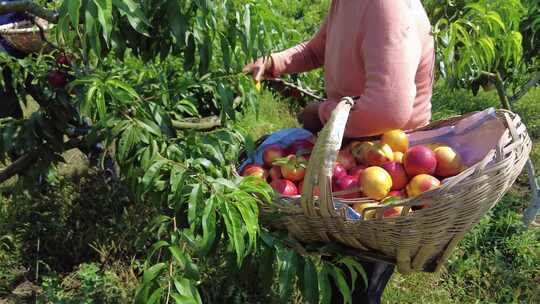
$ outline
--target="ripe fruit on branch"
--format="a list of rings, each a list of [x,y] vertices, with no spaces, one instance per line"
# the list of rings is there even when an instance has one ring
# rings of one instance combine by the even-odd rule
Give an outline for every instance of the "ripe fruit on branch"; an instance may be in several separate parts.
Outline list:
[[[434,175],[437,165],[437,160],[434,152],[429,148],[421,145],[412,147],[405,153],[403,161],[404,166],[407,173],[409,177],[413,177],[420,174]]]
[[[64,53],[61,53],[56,59],[56,63],[61,66],[70,66],[71,64],[70,56]]]
[[[271,182],[270,185],[274,190],[281,194],[285,196],[291,196],[298,195],[298,190],[296,186],[292,181],[284,179],[279,179]]]
[[[48,82],[52,87],[57,88],[64,88],[67,83],[67,75],[63,72],[57,70],[50,73],[47,77]]]

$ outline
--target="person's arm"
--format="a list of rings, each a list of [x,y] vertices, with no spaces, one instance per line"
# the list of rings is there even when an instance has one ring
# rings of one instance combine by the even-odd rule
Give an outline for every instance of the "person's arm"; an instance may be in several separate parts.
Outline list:
[[[291,74],[305,72],[324,66],[324,59],[326,36],[326,29],[329,16],[326,16],[319,30],[309,41],[301,43],[293,47],[283,51],[271,54],[271,56],[273,63],[272,74],[275,78],[283,74]]]
[[[380,134],[391,129],[398,129],[404,127],[411,117],[416,93],[415,78],[421,55],[421,45],[416,30],[414,18],[405,1],[383,0],[371,0],[365,13],[364,34],[362,49],[363,53],[365,72],[365,85],[363,93],[351,113],[347,128],[354,128],[353,133],[368,136]],[[319,109],[319,116],[324,124],[329,118],[332,110],[336,105],[338,101],[326,101]]]

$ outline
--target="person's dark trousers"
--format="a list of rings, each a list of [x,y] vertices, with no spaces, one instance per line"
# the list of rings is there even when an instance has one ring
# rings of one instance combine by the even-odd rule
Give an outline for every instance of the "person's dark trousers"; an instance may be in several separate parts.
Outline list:
[[[362,265],[367,275],[368,281],[368,286],[366,287],[363,280],[360,276],[357,278],[356,283],[352,296],[352,304],[380,304],[383,292],[393,273],[395,268],[394,265],[381,262],[367,262],[358,260]],[[332,293],[332,304],[344,303],[338,288],[332,281],[331,285]],[[343,266],[341,268],[344,274],[347,276],[348,284],[351,284],[350,278],[347,267]]]
[[[6,66],[2,66],[2,73],[4,81],[4,85],[0,89],[0,118],[11,117],[18,119],[23,118],[23,114],[22,109],[17,96],[14,89],[12,85],[12,75],[11,70]]]

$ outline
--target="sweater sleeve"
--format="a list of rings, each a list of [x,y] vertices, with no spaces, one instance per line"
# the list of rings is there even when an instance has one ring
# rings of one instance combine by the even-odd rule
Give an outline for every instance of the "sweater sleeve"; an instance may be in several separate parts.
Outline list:
[[[346,133],[367,136],[377,135],[391,129],[403,128],[411,117],[416,93],[415,75],[420,61],[421,53],[421,44],[414,25],[414,18],[407,5],[407,1],[381,0],[371,0],[364,15],[362,48],[365,71],[365,80],[363,93],[352,110],[349,118]],[[337,100],[330,100],[323,103],[319,109],[319,115],[323,124],[329,119],[331,112],[337,104]]]
[[[275,78],[283,74],[289,74],[305,72],[318,68],[323,66],[324,62],[326,35],[326,29],[329,16],[326,16],[320,28],[311,40],[304,42],[286,50],[272,54],[273,64],[273,74]]]

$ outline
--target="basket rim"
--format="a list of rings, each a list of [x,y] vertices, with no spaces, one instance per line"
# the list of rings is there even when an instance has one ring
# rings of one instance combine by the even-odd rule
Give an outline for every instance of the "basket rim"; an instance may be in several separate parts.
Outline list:
[[[443,119],[431,122],[427,125],[420,127],[408,130],[404,133],[408,134],[420,131],[432,130],[453,122],[466,118],[480,111],[474,111],[461,115],[456,115]],[[416,197],[407,197],[399,200],[390,205],[383,205],[369,209],[388,208],[398,206],[408,203],[414,200],[420,200],[425,197],[429,196],[438,191],[440,191],[440,188],[436,188],[425,192]],[[450,180],[461,176],[468,175],[478,167],[480,163],[491,156],[493,149],[483,157],[482,160],[469,167],[458,174],[449,178],[447,178],[441,182],[441,186],[448,184]],[[303,195],[300,193],[296,195],[287,196],[275,193],[277,199],[298,199]],[[495,109],[495,113],[500,115],[505,113],[513,116],[518,114],[504,109]],[[361,197],[362,201],[369,202],[377,202],[366,197]],[[350,202],[346,200],[344,201],[334,196],[332,197],[350,206]],[[372,138],[380,138],[380,136],[376,136]]]

